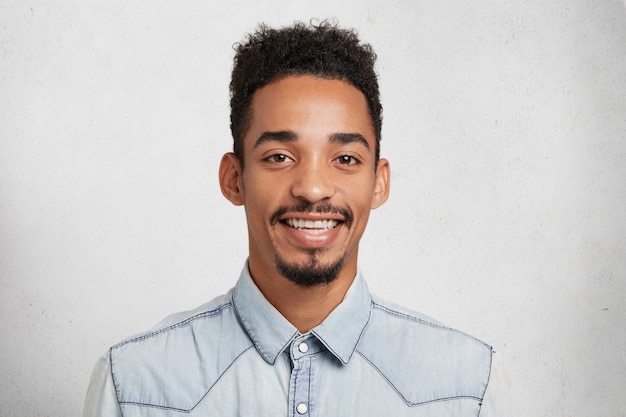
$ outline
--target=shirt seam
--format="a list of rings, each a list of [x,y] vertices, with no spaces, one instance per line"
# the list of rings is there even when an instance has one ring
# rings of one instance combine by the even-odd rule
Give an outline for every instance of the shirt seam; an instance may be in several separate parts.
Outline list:
[[[486,343],[479,339],[471,335],[451,327],[425,320],[425,319],[401,312],[381,304],[377,303],[376,301],[372,301],[373,308],[377,309],[387,314],[403,319],[424,324],[435,328],[447,330],[455,332],[466,336],[480,343],[486,347],[491,351],[492,347]]]
[[[223,376],[230,370],[237,360],[253,347],[252,345],[244,350],[238,355],[234,358],[232,362],[224,370],[215,381],[207,390],[202,396],[192,407],[188,409],[154,404],[150,404],[138,402],[128,401],[117,401],[121,405],[131,405],[141,407],[151,408],[155,408],[167,410],[171,410],[179,412],[190,413],[204,400],[209,393],[220,381]]]
[[[188,413],[196,407],[221,378],[226,371],[230,368],[239,357],[252,347],[252,345],[239,354],[216,380],[198,402],[189,410],[181,409],[173,407],[162,406],[123,401],[120,400],[120,387],[114,371],[114,360],[113,351],[125,345],[132,343],[141,342],[150,339],[170,330],[187,326],[192,322],[199,319],[218,316],[226,309],[232,307],[232,302],[228,302],[220,305],[216,308],[196,314],[169,326],[128,339],[113,346],[109,349],[109,357],[111,377],[114,387],[118,405],[135,405],[149,407],[154,407],[162,409],[170,409]]]
[[[367,358],[367,356],[358,350],[355,352],[360,355],[372,368],[376,370],[379,374],[386,382],[406,404],[411,407],[419,406],[434,403],[462,399],[470,399],[478,401],[480,403],[482,402],[482,398],[477,397],[469,395],[465,395],[453,396],[424,401],[412,402],[407,399],[375,364]]]
[[[487,377],[487,381],[484,388],[482,392],[482,397],[480,401],[477,416],[478,417],[481,415],[482,411],[482,407],[487,388],[488,388],[491,378],[493,367],[493,356],[494,352],[492,348],[490,350],[489,372],[489,373]]]
[[[157,336],[163,333],[174,329],[188,326],[192,322],[199,319],[218,316],[225,310],[232,307],[232,301],[221,305],[214,309],[202,312],[173,324],[160,329],[137,336],[123,341],[111,347],[111,350],[119,348],[127,344],[143,341]]]

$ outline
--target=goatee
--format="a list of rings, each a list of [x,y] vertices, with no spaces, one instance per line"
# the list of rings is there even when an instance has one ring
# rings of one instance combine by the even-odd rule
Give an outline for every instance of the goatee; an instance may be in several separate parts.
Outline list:
[[[333,263],[322,265],[319,261],[316,250],[312,250],[307,262],[300,264],[289,263],[283,260],[277,253],[276,260],[277,269],[284,277],[298,285],[309,287],[313,287],[330,283],[336,279],[344,263],[343,256]]]

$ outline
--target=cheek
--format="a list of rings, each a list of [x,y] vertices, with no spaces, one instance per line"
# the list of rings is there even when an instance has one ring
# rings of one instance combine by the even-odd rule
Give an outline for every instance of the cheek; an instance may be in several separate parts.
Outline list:
[[[346,198],[346,202],[353,205],[355,209],[369,211],[371,208],[371,204],[373,200],[374,192],[374,182],[373,177],[366,179],[356,179],[353,181],[344,181],[343,191]]]
[[[258,204],[262,204],[262,197],[267,194],[267,190],[263,189],[264,182],[257,179],[256,180],[254,174],[244,176],[242,181],[242,185],[244,192],[244,200],[252,207]]]
[[[268,220],[279,205],[280,186],[270,181],[256,180],[246,180],[244,183],[244,204],[248,219],[256,219],[256,222]]]

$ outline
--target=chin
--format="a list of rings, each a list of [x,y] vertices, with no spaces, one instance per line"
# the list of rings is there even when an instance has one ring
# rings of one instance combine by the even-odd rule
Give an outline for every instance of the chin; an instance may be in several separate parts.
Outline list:
[[[292,262],[288,262],[277,254],[275,260],[277,269],[284,277],[298,285],[307,287],[311,287],[328,284],[336,280],[344,264],[344,258],[342,257],[333,262],[321,263],[317,251],[311,251],[306,261],[300,263]]]

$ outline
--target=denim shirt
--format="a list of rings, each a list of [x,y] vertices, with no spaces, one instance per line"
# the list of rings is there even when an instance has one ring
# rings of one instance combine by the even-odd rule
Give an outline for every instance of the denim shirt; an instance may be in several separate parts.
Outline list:
[[[305,334],[301,334],[262,296],[245,267],[234,289],[193,311],[172,315],[151,330],[115,345],[96,367],[87,395],[84,416],[159,416],[289,416],[293,417],[350,416],[414,416],[443,417],[482,416],[481,405],[490,379],[492,355],[491,347],[468,335],[441,325],[423,316],[380,300],[370,294],[363,278],[358,274],[342,302],[321,324]]]

